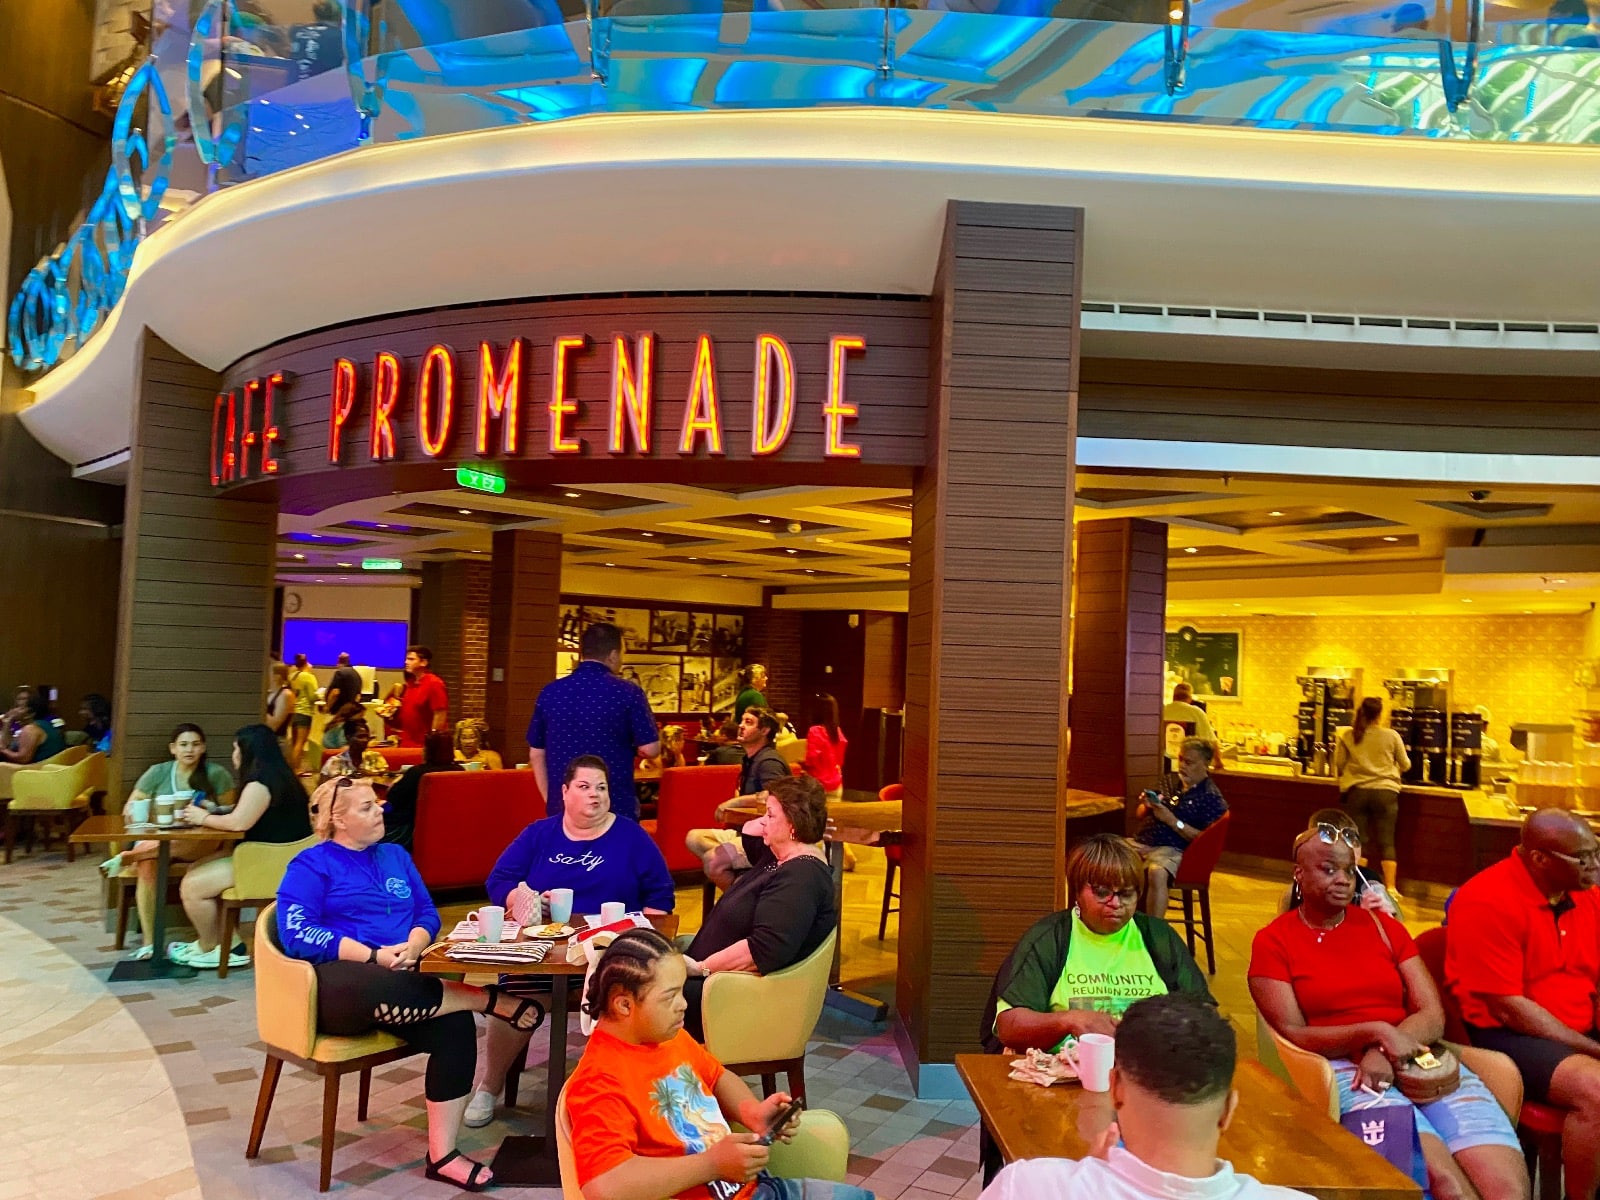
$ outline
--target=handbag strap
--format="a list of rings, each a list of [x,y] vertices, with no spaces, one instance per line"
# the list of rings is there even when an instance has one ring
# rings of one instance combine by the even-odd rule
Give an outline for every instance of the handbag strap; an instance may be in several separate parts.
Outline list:
[[[1392,962],[1395,958],[1393,944],[1377,913],[1370,909],[1363,909],[1373,921],[1378,933],[1384,944]],[[1398,968],[1398,962],[1394,963]]]

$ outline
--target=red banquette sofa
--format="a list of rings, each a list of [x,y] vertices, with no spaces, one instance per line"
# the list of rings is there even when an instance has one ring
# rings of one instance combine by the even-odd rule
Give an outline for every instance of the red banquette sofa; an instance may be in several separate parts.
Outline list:
[[[642,823],[662,852],[669,870],[674,873],[701,871],[702,863],[685,847],[685,838],[691,829],[719,827],[714,813],[718,805],[734,796],[741,768],[737,764],[667,768],[661,774],[656,821]]]
[[[527,825],[546,816],[546,804],[530,769],[493,771],[436,771],[425,776],[420,783],[413,841],[413,858],[423,880],[431,890],[462,888],[482,888],[500,854]]]

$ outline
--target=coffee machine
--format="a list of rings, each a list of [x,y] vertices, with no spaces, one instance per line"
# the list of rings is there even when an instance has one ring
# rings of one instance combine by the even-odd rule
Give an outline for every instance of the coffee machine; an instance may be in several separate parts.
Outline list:
[[[1411,769],[1405,775],[1406,782],[1447,786],[1450,774],[1450,697],[1454,671],[1441,668],[1401,668],[1383,683],[1391,699],[1391,724],[1399,732],[1398,713],[1409,713],[1408,730],[1402,735],[1412,761]]]
[[[1297,678],[1303,697],[1297,712],[1296,755],[1305,773],[1313,775],[1328,775],[1332,773],[1333,747],[1337,729],[1352,724],[1355,705],[1360,698],[1361,673],[1359,669],[1313,666]]]
[[[1466,789],[1476,789],[1480,784],[1484,720],[1478,712],[1454,712],[1449,716],[1451,755],[1450,786]]]

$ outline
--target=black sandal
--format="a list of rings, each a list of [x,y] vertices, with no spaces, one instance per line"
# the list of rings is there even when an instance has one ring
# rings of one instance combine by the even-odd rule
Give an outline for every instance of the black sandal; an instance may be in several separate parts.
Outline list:
[[[436,1162],[425,1155],[425,1175],[427,1179],[445,1182],[469,1192],[482,1192],[492,1184],[492,1180],[479,1182],[479,1174],[490,1170],[485,1164],[474,1162],[472,1169],[466,1181],[460,1181],[442,1173],[440,1169],[461,1156],[460,1150],[454,1150]]]
[[[530,1033],[537,1030],[544,1022],[546,1015],[545,1007],[537,999],[519,996],[509,988],[496,985],[489,985],[484,988],[489,998],[484,1014],[503,1020],[519,1031]],[[517,1006],[509,1016],[502,1015],[497,1009],[498,1000],[502,992],[517,1001]],[[530,1021],[524,1022],[530,1010],[535,1014]]]

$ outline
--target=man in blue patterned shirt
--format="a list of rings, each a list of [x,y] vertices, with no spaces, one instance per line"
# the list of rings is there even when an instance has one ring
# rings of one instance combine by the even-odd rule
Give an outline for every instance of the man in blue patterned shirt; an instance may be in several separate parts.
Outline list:
[[[1190,842],[1227,812],[1227,804],[1209,773],[1213,755],[1212,743],[1193,736],[1182,741],[1177,759],[1181,793],[1169,800],[1150,800],[1140,805],[1135,814],[1146,819],[1132,845],[1146,860],[1145,912],[1160,918],[1166,913],[1169,889],[1178,871],[1183,852]]]
[[[563,777],[570,761],[585,754],[604,759],[611,784],[609,800],[612,813],[638,821],[639,809],[633,783],[635,756],[654,757],[660,753],[659,730],[642,688],[618,675],[622,657],[622,633],[614,624],[598,623],[586,627],[580,641],[580,661],[568,676],[555,680],[541,689],[527,733],[529,762],[552,817],[563,811],[559,788],[552,794],[548,779]]]

